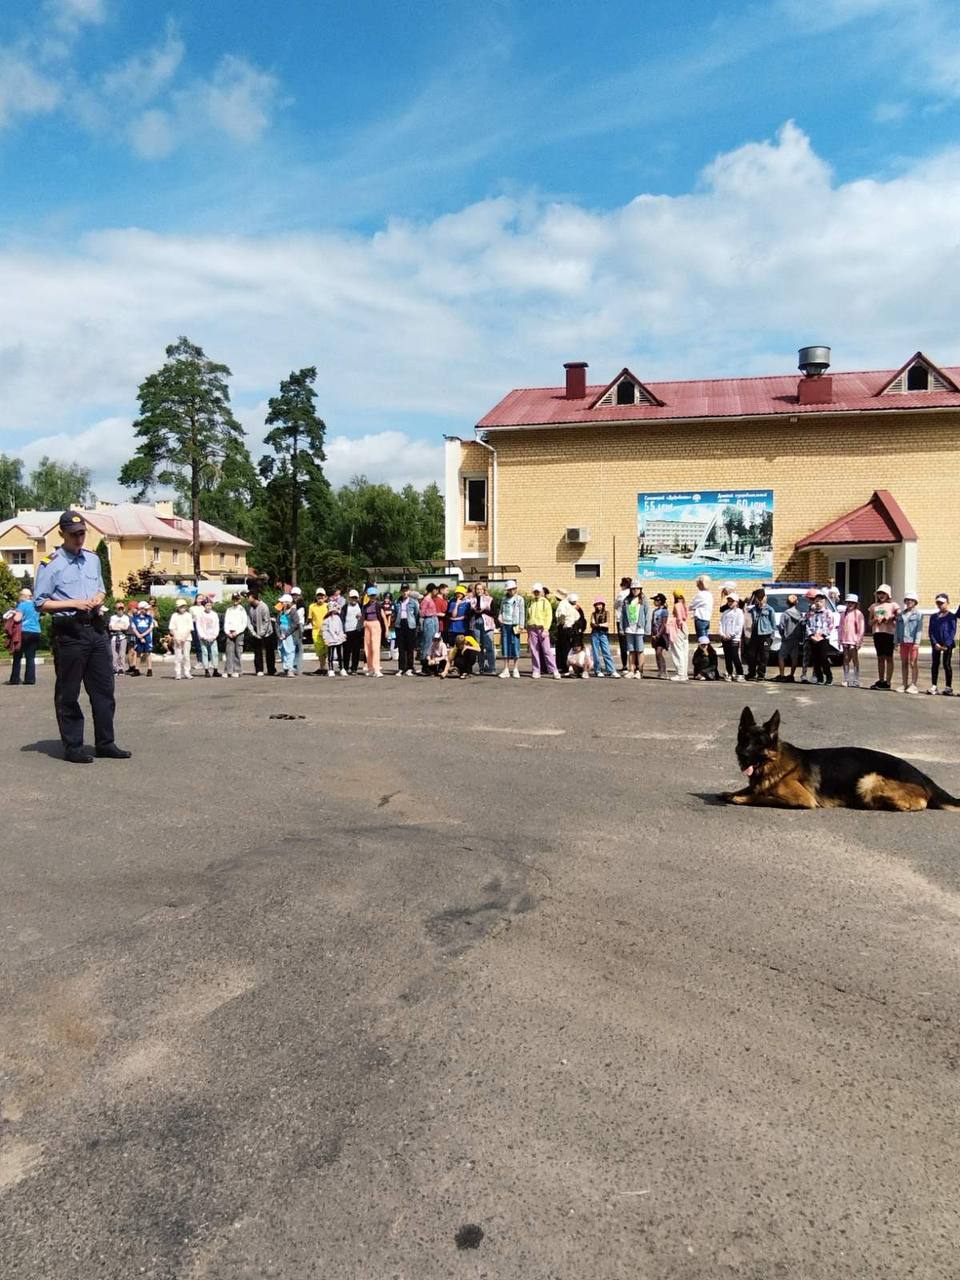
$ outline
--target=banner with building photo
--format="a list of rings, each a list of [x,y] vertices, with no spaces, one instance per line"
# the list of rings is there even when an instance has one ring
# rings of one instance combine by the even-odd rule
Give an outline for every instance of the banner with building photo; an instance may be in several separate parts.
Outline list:
[[[637,494],[638,576],[642,579],[673,581],[694,580],[702,574],[723,578],[771,579],[773,574],[773,490],[669,491]]]

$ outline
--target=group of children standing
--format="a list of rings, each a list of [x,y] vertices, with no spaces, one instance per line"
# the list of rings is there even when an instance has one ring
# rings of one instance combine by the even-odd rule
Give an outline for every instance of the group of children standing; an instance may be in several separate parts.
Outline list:
[[[890,584],[881,584],[865,613],[855,592],[847,594],[842,604],[834,584],[805,591],[806,611],[795,594],[787,597],[787,606],[778,617],[761,587],[744,602],[731,581],[721,587],[718,624],[720,652],[712,644],[714,597],[704,576],[688,608],[683,592],[656,593],[648,600],[639,579],[623,579],[612,608],[604,596],[594,598],[589,619],[575,592],[556,591],[556,606],[543,583],[533,583],[529,605],[511,579],[497,607],[484,584],[457,585],[452,596],[432,584],[420,595],[404,583],[395,600],[369,583],[363,593],[317,590],[315,602],[305,611],[299,590],[282,595],[272,611],[255,596],[234,596],[222,619],[210,599],[178,599],[164,643],[173,653],[175,678],[192,678],[192,654],[205,676],[239,677],[245,636],[252,637],[257,674],[273,674],[277,655],[284,675],[303,671],[303,633],[309,617],[320,675],[355,674],[363,657],[367,674],[380,677],[382,643],[398,658],[397,676],[412,675],[417,654],[422,675],[465,678],[474,673],[498,674],[493,634],[499,630],[504,679],[519,678],[520,632],[527,631],[532,678],[644,678],[647,644],[653,651],[656,678],[684,681],[715,681],[765,680],[774,637],[779,637],[777,681],[796,681],[827,685],[833,683],[831,657],[841,650],[843,686],[860,687],[860,652],[869,625],[879,670],[872,690],[893,689],[895,656],[899,654],[902,692],[919,692],[919,649],[925,622],[915,593],[905,592],[902,606],[893,600]],[[116,674],[150,675],[158,623],[153,602],[141,601],[131,608],[119,600],[107,624]],[[932,658],[930,692],[951,695],[958,615],[943,592],[928,623]],[[618,671],[610,638],[615,627],[620,650]],[[690,663],[690,619],[695,645]]]

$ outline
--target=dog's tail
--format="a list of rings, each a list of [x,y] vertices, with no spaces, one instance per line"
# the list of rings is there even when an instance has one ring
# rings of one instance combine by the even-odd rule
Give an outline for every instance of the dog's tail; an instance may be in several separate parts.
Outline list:
[[[960,812],[960,799],[952,796],[934,783],[928,798],[928,809]]]

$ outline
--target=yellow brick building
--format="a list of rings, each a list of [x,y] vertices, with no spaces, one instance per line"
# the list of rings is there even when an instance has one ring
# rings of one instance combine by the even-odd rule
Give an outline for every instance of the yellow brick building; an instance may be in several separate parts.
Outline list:
[[[697,572],[708,572],[716,583],[732,578],[744,592],[766,580],[823,582],[832,575],[840,588],[869,599],[878,582],[891,581],[896,597],[915,587],[927,606],[942,589],[960,598],[960,583],[954,581],[960,516],[954,490],[960,471],[960,369],[938,367],[919,351],[898,370],[827,375],[829,348],[804,349],[806,374],[703,382],[643,383],[627,368],[603,385],[586,385],[586,365],[568,364],[564,386],[513,390],[477,424],[475,440],[446,439],[446,556],[467,577],[486,572],[494,580],[515,572],[525,591],[537,579],[552,587],[611,597],[621,577],[641,576],[647,589],[694,591]],[[673,547],[665,519],[679,522]]]
[[[146,504],[98,502],[93,509],[82,511],[88,526],[87,547],[93,551],[102,539],[107,547],[114,585],[118,585],[130,575],[148,567],[158,581],[192,578],[192,522],[175,516],[171,502]],[[17,577],[34,579],[39,559],[61,544],[58,523],[60,512],[23,511],[0,524],[0,555]],[[247,555],[250,543],[203,521],[200,527],[200,559],[203,578],[224,581],[242,581],[248,574]]]

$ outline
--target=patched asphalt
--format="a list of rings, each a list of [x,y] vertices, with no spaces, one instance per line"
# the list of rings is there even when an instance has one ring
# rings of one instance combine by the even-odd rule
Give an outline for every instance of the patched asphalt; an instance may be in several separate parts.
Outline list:
[[[3,893],[0,899],[0,1274],[4,1280],[358,1278],[591,1278],[952,1277],[957,1274],[960,1045],[960,815],[750,810],[716,805],[716,794],[739,783],[732,747],[741,706],[782,711],[784,736],[802,746],[857,744],[896,751],[960,794],[960,701],[838,689],[618,682],[273,679],[120,681],[118,739],[135,758],[78,768],[57,760],[49,668],[35,689],[0,688]]]

